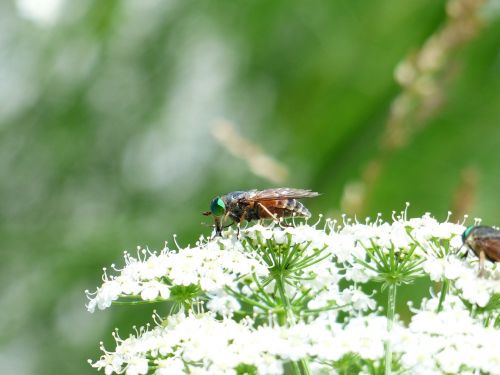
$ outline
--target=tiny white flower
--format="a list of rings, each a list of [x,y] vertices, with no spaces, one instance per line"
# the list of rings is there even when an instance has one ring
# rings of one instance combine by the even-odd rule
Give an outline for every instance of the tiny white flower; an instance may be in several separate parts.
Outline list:
[[[145,358],[135,357],[131,357],[133,358],[129,359],[128,365],[126,369],[126,375],[140,375],[147,374],[149,369],[148,360]]]
[[[352,266],[346,269],[345,276],[346,280],[351,280],[358,283],[365,283],[376,276],[376,272],[365,267],[358,263],[354,263]]]
[[[142,291],[140,295],[143,300],[155,300],[160,295],[164,299],[168,299],[170,295],[170,291],[168,287],[164,284],[160,282],[156,281],[149,281],[144,284]]]
[[[443,277],[444,271],[444,260],[442,259],[430,258],[424,262],[423,267],[424,271],[429,274],[429,278],[430,277],[432,281],[441,281]]]
[[[172,357],[172,358],[161,359],[157,361],[158,368],[155,372],[159,375],[184,375],[185,371],[184,364],[181,358]]]
[[[240,303],[234,297],[230,296],[213,296],[207,304],[207,308],[212,311],[221,314],[222,316],[231,317],[235,311],[238,311],[241,307]]]

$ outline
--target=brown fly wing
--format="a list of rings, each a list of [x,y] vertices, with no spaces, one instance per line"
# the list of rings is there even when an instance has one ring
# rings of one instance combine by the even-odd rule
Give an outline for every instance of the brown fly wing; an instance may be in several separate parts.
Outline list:
[[[274,188],[258,191],[254,191],[249,194],[244,200],[251,201],[261,201],[278,200],[291,198],[293,199],[297,199],[315,197],[319,195],[319,193],[304,189],[286,188]]]
[[[490,237],[488,238],[475,238],[475,247],[480,251],[484,251],[487,259],[494,262],[500,262],[500,237]]]

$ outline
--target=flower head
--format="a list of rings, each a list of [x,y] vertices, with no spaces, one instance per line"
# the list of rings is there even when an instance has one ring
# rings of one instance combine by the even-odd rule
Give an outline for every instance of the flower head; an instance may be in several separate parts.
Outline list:
[[[109,276],[106,272],[103,277],[103,284],[94,293],[86,292],[89,299],[87,307],[90,312],[94,311],[96,306],[101,310],[110,306],[112,302],[124,297],[147,301],[168,300],[180,287],[197,286],[200,293],[218,292],[228,285],[233,285],[243,275],[254,273],[258,275],[267,275],[267,268],[256,257],[238,250],[227,240],[220,240],[191,248],[181,249],[176,251],[166,248],[158,253],[140,249],[136,258],[125,252],[125,266],[121,269],[115,269],[116,275]]]
[[[288,227],[255,225],[242,230],[239,237],[232,231],[224,232],[222,238],[202,239],[192,248],[164,249],[157,253],[141,248],[135,257],[125,253],[125,265],[121,270],[113,266],[114,276],[105,271],[102,285],[93,293],[89,293],[88,311],[107,308],[114,302],[168,302],[183,305],[179,312],[162,318],[155,314],[156,325],[152,328],[146,326],[124,340],[115,333],[116,347],[114,351],[102,349],[103,355],[91,365],[107,373],[146,374],[283,374],[287,367],[318,374],[350,371],[356,373],[382,372],[392,367],[408,374],[472,373],[500,373],[500,360],[493,344],[500,340],[498,322],[500,287],[500,270],[495,263],[487,262],[484,277],[478,277],[477,259],[458,257],[464,225],[439,221],[427,214],[419,218],[409,218],[404,211],[389,223],[379,218],[362,222],[345,218],[342,226],[331,220]],[[412,307],[408,325],[399,321],[395,312],[397,288],[402,288],[419,278],[428,283],[431,293],[416,309]],[[377,293],[388,288],[388,307],[377,305]]]

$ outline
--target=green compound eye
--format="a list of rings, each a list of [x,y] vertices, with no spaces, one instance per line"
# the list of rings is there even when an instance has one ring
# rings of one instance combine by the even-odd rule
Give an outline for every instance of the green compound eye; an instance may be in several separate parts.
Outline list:
[[[222,216],[225,212],[225,205],[223,201],[220,197],[217,197],[213,199],[211,203],[210,208],[211,211],[214,216]]]
[[[474,226],[470,226],[463,232],[462,237],[463,242],[465,242],[465,241],[471,232],[475,227]]]

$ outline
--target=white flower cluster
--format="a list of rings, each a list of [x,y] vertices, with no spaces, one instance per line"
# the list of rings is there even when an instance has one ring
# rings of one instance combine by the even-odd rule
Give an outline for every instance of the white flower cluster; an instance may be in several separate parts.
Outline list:
[[[218,292],[225,286],[234,284],[240,276],[252,273],[259,275],[267,275],[267,268],[257,259],[248,254],[237,250],[235,245],[228,250],[224,249],[232,242],[228,240],[220,240],[195,247],[183,249],[179,251],[164,249],[159,253],[150,252],[144,249],[140,250],[137,257],[133,257],[125,252],[125,265],[123,269],[115,269],[119,275],[108,276],[106,272],[103,277],[103,284],[94,292],[86,292],[89,299],[87,309],[92,313],[97,306],[101,310],[110,306],[112,302],[124,296],[136,297],[148,301],[159,299],[167,300],[170,296],[171,287],[197,285],[205,292]]]
[[[154,366],[156,374],[174,375],[179,374],[234,374],[234,369],[241,364],[252,365],[259,369],[259,373],[276,374],[281,373],[281,361],[274,356],[264,352],[262,345],[271,345],[272,340],[266,337],[267,332],[259,331],[259,338],[250,324],[238,323],[228,319],[221,321],[216,320],[211,314],[193,315],[186,316],[181,313],[170,317],[154,328],[123,340],[115,335],[117,346],[115,352],[107,352],[92,366],[100,369],[104,368],[106,374],[125,372],[127,375],[144,374],[148,373],[148,364]]]
[[[333,363],[348,354],[353,354],[365,360],[377,361],[384,357],[384,341],[387,337],[385,317],[371,315],[351,319],[346,325],[321,319],[308,323],[299,323],[290,327],[264,326],[253,328],[253,323],[249,318],[240,323],[227,319],[220,321],[210,314],[184,316],[180,314],[170,317],[160,325],[137,336],[131,336],[124,340],[115,335],[117,346],[113,353],[101,348],[105,354],[91,366],[104,370],[108,374],[124,372],[128,375],[147,374],[151,366],[154,374],[229,374],[234,375],[236,367],[246,365],[256,369],[258,374],[284,374],[283,364],[289,361],[297,361],[307,358],[317,363],[314,373],[325,373],[325,363]],[[466,310],[455,309],[437,313],[426,310],[418,312],[413,318],[408,329],[397,323],[391,334],[391,341],[395,351],[408,374],[420,375],[429,374],[457,373],[477,370],[491,374],[500,374],[500,361],[495,344],[500,341],[500,330],[485,327],[469,316]]]
[[[292,296],[299,290],[307,290],[312,297],[307,306],[314,311],[324,309],[328,311],[330,307],[340,308],[345,305],[347,310],[363,311],[375,308],[375,301],[358,289],[351,285],[342,289],[340,285],[342,280],[364,283],[374,276],[373,272],[365,268],[356,266],[347,268],[339,261],[352,260],[353,254],[347,251],[349,244],[343,247],[335,246],[343,240],[340,235],[330,233],[328,229],[319,229],[315,226],[303,225],[282,228],[278,227],[265,227],[261,225],[254,225],[244,231],[244,238],[252,242],[254,246],[263,246],[265,253],[270,243],[275,245],[285,245],[295,249],[291,252],[300,253],[302,257],[317,255],[312,266],[301,269],[297,276],[299,281],[295,281],[295,289],[288,285],[287,289]],[[244,286],[243,292],[248,295],[255,291],[256,284]],[[276,286],[272,282],[267,285],[266,291],[271,291]],[[355,246],[355,241],[349,237],[351,249]]]
[[[104,275],[102,287],[89,294],[88,310],[107,308],[113,301],[128,296],[147,301],[171,300],[178,286],[196,286],[203,295],[195,311],[186,311],[167,318],[152,329],[144,330],[124,340],[116,336],[117,348],[111,352],[106,351],[92,366],[110,373],[143,374],[235,374],[240,373],[283,374],[285,363],[307,360],[311,363],[309,370],[315,374],[334,372],[337,364],[354,354],[359,372],[370,367],[382,370],[385,340],[390,340],[395,363],[407,374],[478,373],[500,374],[500,360],[493,344],[500,341],[500,331],[490,323],[499,313],[485,308],[500,292],[500,267],[487,261],[485,277],[479,277],[477,257],[461,258],[457,253],[462,244],[461,235],[466,228],[461,224],[441,223],[427,214],[420,218],[407,219],[405,212],[389,223],[378,219],[361,223],[344,219],[342,226],[326,219],[323,229],[318,224],[287,227],[254,225],[242,230],[240,238],[230,230],[221,238],[200,241],[195,248],[173,250],[165,249],[159,253],[142,250],[136,258],[125,253],[125,266],[113,276]],[[365,293],[368,281],[384,282],[381,266],[409,259],[408,281],[427,276],[439,285],[444,293],[423,303],[420,310],[415,310],[407,328],[396,320],[389,334],[387,320],[371,294]],[[286,269],[281,267],[293,258]]]
[[[338,225],[336,221],[327,220],[323,229],[318,229],[317,225],[301,225],[282,228],[274,226],[265,227],[261,225],[254,225],[244,231],[244,235],[253,240],[267,240],[271,239],[278,244],[290,243],[292,245],[309,243],[308,252],[325,248],[330,252],[336,261],[340,263],[346,262],[354,263],[354,257],[364,259],[367,249],[377,245],[386,251],[393,246],[396,250],[408,249],[416,247],[416,255],[424,257],[439,257],[442,247],[446,246],[458,249],[462,245],[461,235],[465,229],[464,225],[447,222],[439,222],[428,214],[420,218],[406,219],[404,212],[401,216],[395,217],[392,223],[382,221],[379,217],[373,221],[368,220],[364,223],[355,222],[345,219],[343,225]],[[365,281],[365,275],[360,275],[360,282]]]
[[[487,277],[478,277],[478,267],[475,261],[473,262],[460,259],[455,256],[450,256],[438,259],[430,258],[424,263],[424,269],[433,281],[440,281],[446,279],[453,281],[453,284],[463,298],[473,304],[483,307],[487,305],[493,295],[500,294],[500,268],[490,262],[486,262],[485,266]]]
[[[399,217],[394,217],[392,222],[384,222],[379,217],[373,222],[368,221],[364,224],[356,222],[347,222],[335,230],[337,236],[333,245],[336,245],[340,236],[343,246],[351,250],[355,248],[356,252],[355,256],[362,257],[366,248],[371,248],[376,245],[384,249],[395,248],[396,251],[404,249],[410,249],[418,244],[417,255],[426,256],[434,252],[436,243],[444,241],[451,242],[452,246],[460,247],[461,243],[461,235],[465,229],[464,225],[447,222],[440,223],[434,218],[427,214],[420,218],[415,218],[407,219],[405,211]]]
[[[500,357],[495,343],[500,342],[500,330],[489,326],[485,327],[480,321],[471,317],[470,312],[466,310],[457,297],[451,297],[444,311],[437,313],[432,310],[423,310],[416,313],[413,317],[408,329],[400,339],[403,347],[401,361],[411,374],[419,375],[430,374],[444,374],[471,373],[500,374]],[[431,301],[430,306],[435,305],[436,301]]]
[[[159,325],[150,330],[141,330],[140,334],[123,339],[115,335],[117,346],[114,352],[109,352],[102,348],[104,355],[91,366],[103,370],[108,374],[124,372],[128,375],[147,374],[149,367],[155,368],[153,373],[161,375],[192,374],[208,374],[233,375],[238,366],[250,366],[256,370],[258,374],[284,374],[283,364],[288,361],[297,361],[304,358],[315,358],[321,363],[327,361],[337,361],[349,352],[370,360],[381,359],[384,353],[385,317],[366,317],[354,318],[346,326],[325,320],[318,320],[310,324],[300,323],[291,327],[269,326],[253,327],[254,323],[249,318],[239,323],[228,319],[216,320],[211,313],[196,315],[178,314],[170,317]]]
[[[406,219],[406,212],[390,223],[379,220],[363,223],[345,221],[344,225],[336,226],[336,222],[327,220],[326,229],[318,229],[314,226],[302,225],[288,228],[265,227],[255,224],[244,233],[252,239],[272,239],[278,243],[285,243],[290,237],[291,245],[309,243],[308,252],[324,248],[331,254],[336,264],[329,262],[317,263],[312,270],[316,277],[303,285],[315,287],[318,291],[322,289],[323,296],[317,295],[318,301],[342,299],[334,297],[340,293],[335,288],[341,278],[359,283],[364,283],[377,276],[375,272],[357,263],[355,258],[365,259],[366,250],[378,245],[385,251],[392,246],[397,251],[414,248],[414,256],[422,260],[422,270],[434,281],[439,282],[445,279],[453,281],[456,288],[460,291],[463,298],[483,308],[487,304],[492,295],[500,293],[500,268],[491,262],[486,262],[485,266],[487,277],[483,278],[478,277],[477,257],[471,256],[466,259],[460,259],[457,253],[462,246],[461,236],[466,228],[465,225],[439,221],[427,214],[420,218]],[[338,268],[339,263],[345,264],[344,268]]]

